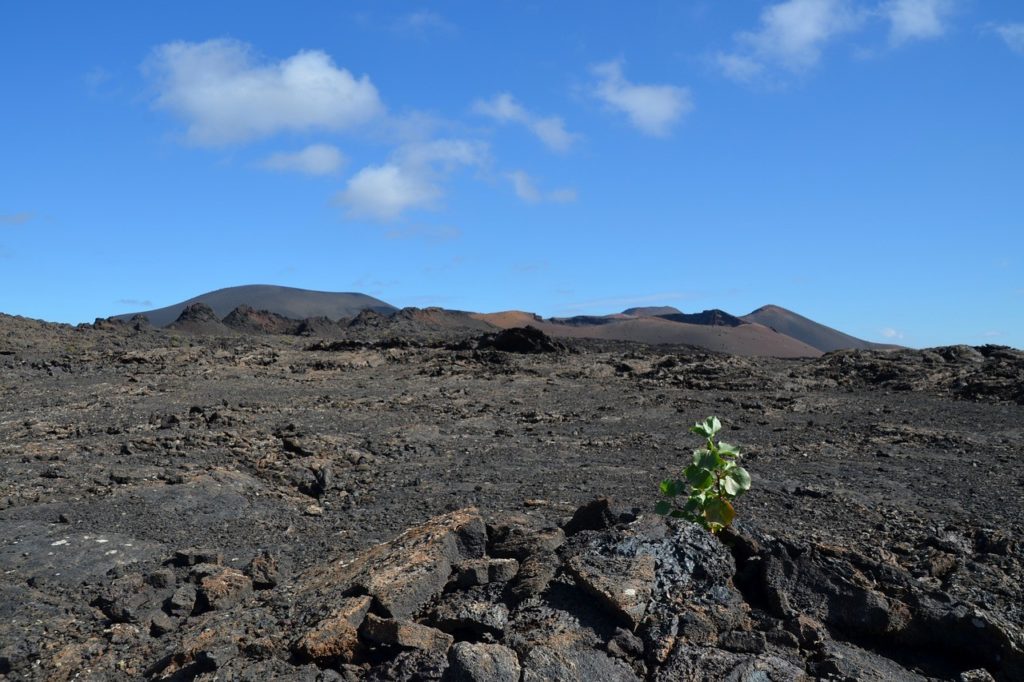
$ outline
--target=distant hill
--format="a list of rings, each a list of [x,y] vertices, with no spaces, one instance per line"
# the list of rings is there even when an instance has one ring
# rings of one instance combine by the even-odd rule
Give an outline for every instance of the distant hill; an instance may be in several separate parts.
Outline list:
[[[714,322],[718,317],[714,315],[704,317],[700,314],[694,315],[709,321],[703,324],[681,322],[656,316],[648,317],[618,318],[614,316],[598,318],[591,324],[582,323],[585,318],[569,318],[565,320],[545,320],[533,314],[516,311],[509,311],[501,313],[473,314],[476,318],[501,328],[532,326],[553,337],[572,338],[589,338],[638,342],[650,344],[674,344],[698,346],[709,350],[748,356],[795,357],[816,357],[822,355],[821,351],[798,340],[755,323],[744,323],[734,326]]]
[[[766,305],[740,318],[745,321],[761,324],[785,335],[789,336],[824,352],[842,349],[877,349],[882,350],[900,348],[895,345],[870,342],[852,336],[816,322],[791,311],[775,305]]]
[[[167,307],[118,315],[114,319],[126,321],[143,314],[153,326],[198,334],[294,334],[373,340],[379,337],[439,340],[448,340],[499,329],[532,326],[553,337],[626,341],[650,344],[688,345],[736,355],[784,357],[814,357],[837,349],[891,349],[897,346],[870,342],[845,334],[778,306],[768,305],[740,318],[718,308],[686,314],[671,306],[633,307],[619,313],[546,319],[532,313],[519,311],[478,313],[432,308],[398,308],[362,293],[333,293],[270,285],[248,285],[211,291]]]
[[[692,324],[715,326],[737,327],[747,322],[719,309],[712,309],[703,311],[699,313],[689,314],[680,313],[676,314],[660,314],[657,317],[671,321]]]
[[[633,307],[622,311],[621,315],[633,317],[650,317],[681,314],[683,312],[672,306],[649,306],[647,307]]]
[[[145,315],[153,326],[165,327],[176,321],[186,307],[194,303],[203,303],[212,309],[217,318],[222,319],[241,306],[246,306],[256,311],[266,311],[294,320],[309,318],[326,318],[333,320],[355,317],[362,311],[367,309],[385,315],[393,315],[398,309],[381,300],[359,293],[348,292],[334,293],[271,285],[248,285],[221,289],[196,296],[185,301],[158,309],[118,315],[114,319],[128,320],[136,314]]]

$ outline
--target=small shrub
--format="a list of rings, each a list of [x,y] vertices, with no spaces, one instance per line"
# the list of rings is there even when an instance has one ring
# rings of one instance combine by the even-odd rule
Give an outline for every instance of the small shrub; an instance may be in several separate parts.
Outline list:
[[[689,520],[701,525],[713,533],[717,533],[730,525],[735,517],[734,500],[751,488],[751,479],[747,471],[736,463],[741,454],[738,448],[725,442],[715,442],[715,437],[721,428],[720,419],[712,416],[690,427],[690,431],[705,438],[705,444],[693,452],[692,463],[683,470],[681,479],[666,479],[660,483],[660,492],[668,499],[660,500],[656,506],[656,513]],[[682,506],[678,505],[677,498],[685,494],[689,488],[688,496]]]

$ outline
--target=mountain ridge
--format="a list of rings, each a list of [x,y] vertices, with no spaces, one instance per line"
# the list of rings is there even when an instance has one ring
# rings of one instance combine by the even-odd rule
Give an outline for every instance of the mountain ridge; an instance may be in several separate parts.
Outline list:
[[[475,312],[435,308],[401,308],[359,292],[324,292],[272,285],[246,285],[215,290],[163,308],[117,315],[110,319],[126,321],[143,314],[153,326],[191,333],[297,333],[301,329],[322,328],[334,334],[409,336],[447,331],[466,334],[496,329],[532,326],[553,337],[697,346],[712,351],[748,356],[813,357],[837,349],[890,349],[899,347],[856,338],[774,304],[763,306],[740,318],[717,308],[687,314],[671,306],[652,306],[629,308],[619,313],[545,318],[527,311]]]

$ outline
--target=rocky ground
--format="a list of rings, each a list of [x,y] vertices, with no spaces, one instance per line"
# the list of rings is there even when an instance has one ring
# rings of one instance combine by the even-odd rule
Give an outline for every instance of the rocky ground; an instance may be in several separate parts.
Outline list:
[[[70,328],[0,315],[0,678],[23,680],[213,679],[694,680],[1015,680],[1024,679],[1024,500],[1024,352],[995,346],[896,351],[840,351],[805,360],[739,358],[684,348],[590,342],[552,343],[517,333],[444,340],[361,336],[347,339],[262,334],[194,335],[123,322]],[[754,488],[737,502],[738,524],[720,537],[652,515],[659,480],[679,472],[697,443],[685,427],[713,413],[723,419],[726,439],[741,446]]]

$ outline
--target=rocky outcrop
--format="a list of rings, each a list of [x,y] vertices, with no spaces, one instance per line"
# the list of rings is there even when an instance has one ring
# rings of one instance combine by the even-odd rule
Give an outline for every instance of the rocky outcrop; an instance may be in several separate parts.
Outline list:
[[[271,674],[283,679],[532,680],[677,680],[944,679],[1020,679],[1024,673],[1024,634],[1005,615],[947,598],[923,586],[895,562],[819,543],[792,543],[741,527],[716,538],[694,524],[667,522],[661,517],[605,514],[606,523],[571,533],[504,515],[488,523],[471,507],[439,516],[353,558],[315,567],[275,586],[256,578],[270,598],[256,599],[252,580],[265,572],[258,562],[245,573],[223,566],[218,552],[200,549],[180,550],[165,567],[147,575],[128,573],[113,580],[96,603],[129,639],[149,638],[170,643],[161,655],[153,645],[123,652],[129,666],[158,680],[207,675],[228,679],[255,679]],[[604,499],[577,510],[575,522],[610,506]]]
[[[493,334],[486,334],[478,338],[475,345],[480,349],[490,349],[512,353],[530,354],[539,353],[552,353],[566,350],[565,345],[551,338],[543,332],[531,326],[506,329]]]

